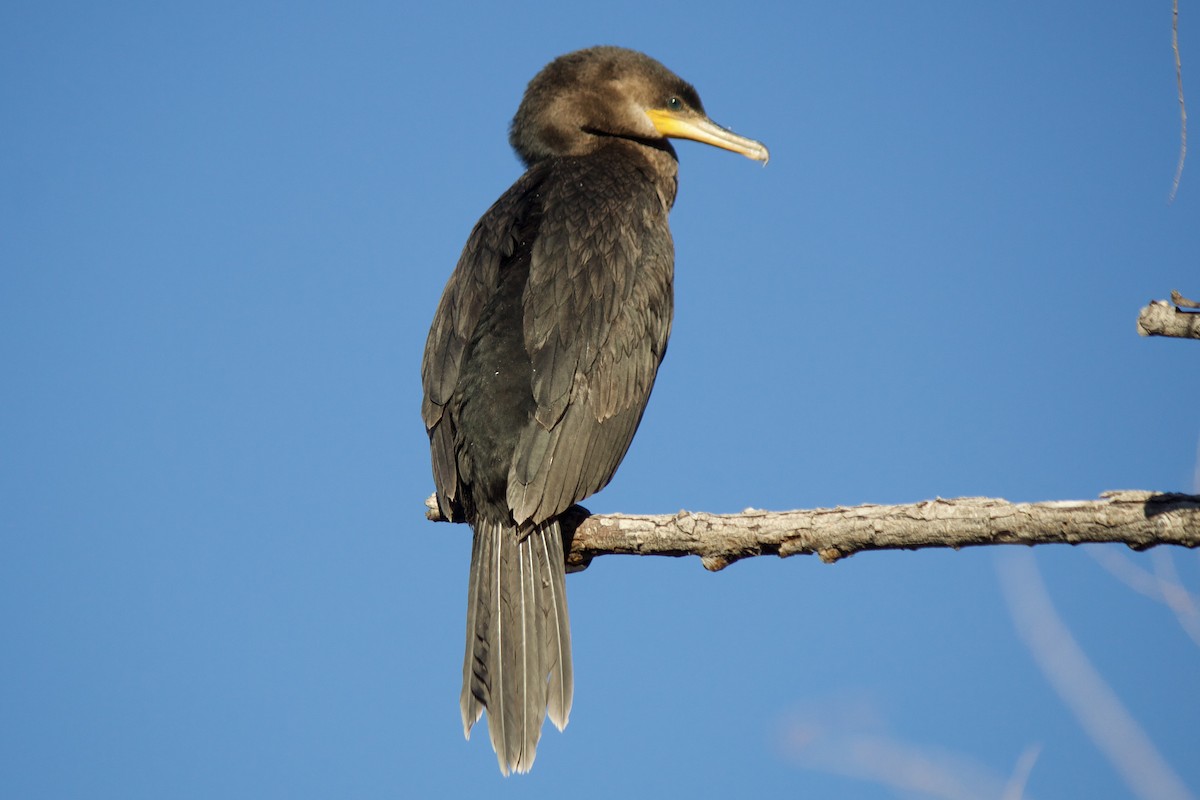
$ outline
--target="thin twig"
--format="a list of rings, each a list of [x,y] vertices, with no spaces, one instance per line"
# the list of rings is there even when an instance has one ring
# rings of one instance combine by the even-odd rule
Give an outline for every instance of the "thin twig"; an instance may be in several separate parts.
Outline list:
[[[1169,197],[1169,204],[1174,201],[1180,183],[1187,150],[1187,118],[1182,79],[1181,63],[1178,39],[1178,0],[1173,0],[1172,46],[1174,54],[1181,122],[1181,142],[1178,163]]]
[[[1194,301],[1184,297],[1181,294],[1178,290],[1172,290],[1170,294],[1172,302],[1179,308],[1200,309],[1200,302]]]

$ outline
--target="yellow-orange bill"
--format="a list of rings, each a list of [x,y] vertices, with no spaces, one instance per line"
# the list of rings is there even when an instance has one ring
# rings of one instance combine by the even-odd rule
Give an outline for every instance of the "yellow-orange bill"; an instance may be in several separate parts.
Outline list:
[[[736,134],[718,125],[705,116],[691,112],[678,112],[665,109],[651,109],[646,112],[657,131],[663,136],[677,138],[689,139],[739,153],[749,158],[766,163],[769,158],[769,151],[762,143]]]

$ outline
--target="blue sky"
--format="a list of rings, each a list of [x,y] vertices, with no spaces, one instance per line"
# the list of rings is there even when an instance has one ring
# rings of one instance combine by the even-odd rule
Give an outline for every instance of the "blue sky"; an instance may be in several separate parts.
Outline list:
[[[1198,554],[1075,548],[864,554],[828,567],[812,559],[756,559],[710,575],[696,561],[605,557],[568,581],[576,656],[576,702],[566,734],[546,730],[532,775],[501,780],[485,734],[464,743],[457,713],[469,532],[423,521],[422,501],[433,489],[420,410],[419,357],[439,294],[473,222],[520,173],[505,136],[526,81],[554,55],[601,42],[643,49],[695,84],[715,120],[771,146],[768,167],[696,143],[680,143],[681,189],[671,222],[677,246],[676,317],[671,347],[639,434],[613,484],[586,504],[595,512],[739,511],[986,495],[1017,501],[1092,498],[1109,489],[1200,491],[1200,352],[1195,343],[1136,337],[1137,308],[1174,288],[1200,295],[1200,174],[1193,156],[1175,204],[1167,204],[1179,137],[1168,5],[895,3],[722,4],[614,2],[590,6],[538,2],[505,9],[446,4],[6,4],[0,58],[0,265],[0,795],[25,798],[498,797],[621,796],[992,797],[1028,766],[1027,797],[1129,797],[1133,792],[1037,664],[1005,598],[1045,597],[1093,668],[1181,782],[1199,794],[1196,619],[1154,598],[1157,574],[1200,592]],[[1200,61],[1186,3],[1181,27],[1186,83]]]

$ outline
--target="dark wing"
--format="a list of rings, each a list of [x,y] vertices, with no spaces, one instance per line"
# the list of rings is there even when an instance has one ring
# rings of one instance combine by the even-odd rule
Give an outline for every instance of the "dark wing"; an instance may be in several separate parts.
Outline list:
[[[453,420],[444,411],[459,381],[465,352],[488,300],[496,293],[502,261],[513,255],[522,212],[529,204],[529,197],[536,192],[544,171],[531,170],[515,183],[484,215],[472,230],[455,269],[445,287],[428,336],[422,364],[423,401],[422,414],[430,438],[433,470],[440,511],[449,519],[462,520],[461,496],[454,442]]]
[[[545,183],[540,230],[532,249],[529,280],[524,295],[524,339],[532,362],[535,417],[521,434],[509,473],[507,499],[516,521],[537,523],[555,516],[607,484],[627,450],[643,414],[669,334],[672,310],[673,248],[667,223],[667,207],[653,186],[632,164],[596,164],[593,159],[560,160],[556,179]]]

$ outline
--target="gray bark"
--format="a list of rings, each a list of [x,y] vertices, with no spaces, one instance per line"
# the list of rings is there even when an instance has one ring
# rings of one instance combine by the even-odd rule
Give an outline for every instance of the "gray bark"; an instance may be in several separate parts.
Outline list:
[[[1200,546],[1200,496],[1142,491],[1106,492],[1097,500],[1014,503],[994,498],[935,499],[911,504],[889,506],[871,505],[777,512],[749,509],[739,514],[723,515],[685,511],[670,515],[592,515],[576,505],[562,520],[564,531],[573,531],[567,557],[568,570],[581,570],[599,555],[699,556],[705,569],[719,570],[740,559],[762,555],[817,555],[828,564],[862,551],[1015,544],[1030,545],[1047,544],[1122,543],[1138,551],[1166,543],[1192,548]]]
[[[1140,336],[1160,336],[1182,338],[1200,339],[1200,313],[1183,309],[1199,307],[1196,304],[1181,297],[1178,292],[1172,292],[1172,302],[1160,300],[1152,302],[1140,310],[1137,322],[1137,330]]]

